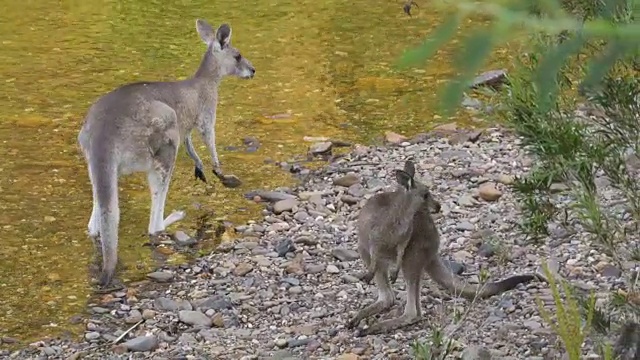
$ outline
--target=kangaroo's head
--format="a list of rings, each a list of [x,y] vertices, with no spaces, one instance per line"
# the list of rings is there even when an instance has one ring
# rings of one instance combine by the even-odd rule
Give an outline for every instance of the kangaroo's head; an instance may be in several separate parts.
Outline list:
[[[208,47],[207,51],[211,53],[205,58],[213,64],[207,64],[210,71],[217,71],[219,77],[231,75],[246,79],[254,78],[255,69],[249,60],[242,56],[239,50],[231,45],[231,38],[232,32],[231,27],[227,24],[222,24],[215,30],[205,20],[199,19],[196,22],[196,28],[198,33],[202,40]]]
[[[427,186],[420,182],[415,180],[415,168],[414,164],[411,160],[407,160],[402,170],[399,169],[395,170],[396,180],[405,190],[413,193],[423,199],[425,203],[432,212],[440,212],[441,208],[441,204],[434,199]]]

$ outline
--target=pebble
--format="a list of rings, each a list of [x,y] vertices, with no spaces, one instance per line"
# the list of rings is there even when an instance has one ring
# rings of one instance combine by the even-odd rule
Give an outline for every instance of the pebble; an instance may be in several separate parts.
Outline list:
[[[85,333],[85,339],[89,341],[91,341],[99,339],[101,336],[99,332],[91,331],[93,332],[89,332]]]

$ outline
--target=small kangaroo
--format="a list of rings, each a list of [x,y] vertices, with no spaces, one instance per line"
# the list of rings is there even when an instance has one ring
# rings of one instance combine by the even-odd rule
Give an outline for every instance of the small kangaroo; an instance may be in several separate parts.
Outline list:
[[[88,233],[95,241],[100,238],[103,261],[100,285],[105,287],[112,282],[117,262],[118,229],[120,214],[118,200],[118,176],[139,172],[146,172],[151,194],[151,203],[148,233],[152,235],[163,231],[171,224],[184,218],[185,212],[177,211],[164,218],[165,203],[180,144],[184,143],[187,153],[195,163],[195,176],[205,182],[204,167],[193,146],[190,134],[193,128],[197,129],[211,155],[214,175],[227,187],[240,186],[240,181],[235,176],[222,173],[216,149],[215,136],[216,110],[219,84],[224,77],[232,75],[245,79],[254,78],[255,69],[249,60],[242,56],[238,49],[231,46],[231,26],[223,24],[215,30],[205,20],[197,19],[196,30],[207,48],[199,67],[191,78],[180,81],[152,82],[139,82],[124,85],[98,98],[90,107],[78,136],[78,142],[88,166],[88,173],[92,185],[93,208],[88,225]]]
[[[407,298],[403,315],[376,323],[365,330],[358,332],[360,336],[391,331],[414,323],[421,319],[420,295],[422,274],[425,270],[436,283],[454,293],[458,293],[467,298],[484,298],[513,289],[519,284],[528,282],[538,277],[534,275],[521,275],[510,277],[501,281],[488,283],[481,288],[475,285],[466,284],[456,277],[442,261],[438,253],[440,242],[439,233],[430,214],[432,210],[438,212],[441,208],[440,203],[434,200],[427,187],[414,179],[415,169],[412,160],[406,160],[404,170],[395,170],[396,180],[404,189],[376,194],[368,200],[360,212],[357,222],[358,252],[368,270],[362,281],[368,281],[373,278],[378,289],[378,298],[374,303],[363,308],[348,322],[347,327],[354,328],[364,319],[387,310],[395,303],[395,296],[388,276],[390,264],[395,262],[397,267],[390,277],[397,277],[400,267],[406,282]]]

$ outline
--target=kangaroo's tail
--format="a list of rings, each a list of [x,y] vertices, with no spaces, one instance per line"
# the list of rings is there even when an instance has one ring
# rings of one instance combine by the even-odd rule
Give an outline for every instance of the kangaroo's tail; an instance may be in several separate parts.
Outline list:
[[[486,283],[480,286],[467,284],[455,275],[442,261],[439,257],[427,266],[426,270],[433,280],[453,294],[462,296],[469,299],[489,297],[515,288],[519,284],[528,282],[539,277],[535,275],[519,275],[510,277],[497,282],[492,282]]]
[[[100,286],[107,286],[111,281],[115,273],[117,261],[118,233],[119,218],[118,187],[117,166],[112,151],[106,151],[94,148],[89,158],[89,166],[92,176],[92,184],[97,200],[100,212],[100,234],[103,262],[102,272],[100,280]]]

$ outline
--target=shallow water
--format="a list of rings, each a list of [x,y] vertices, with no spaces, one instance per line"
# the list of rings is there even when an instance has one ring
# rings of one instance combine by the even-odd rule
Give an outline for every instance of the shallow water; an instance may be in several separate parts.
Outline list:
[[[223,21],[231,23],[234,43],[257,69],[256,77],[249,81],[230,78],[223,81],[218,109],[217,142],[224,170],[239,176],[245,183],[240,189],[226,189],[217,184],[205,185],[194,180],[192,163],[182,149],[165,210],[187,209],[187,219],[171,228],[193,229],[197,214],[213,210],[217,216],[237,223],[256,215],[259,209],[241,196],[248,190],[290,184],[290,176],[273,165],[264,163],[266,158],[285,161],[307,149],[303,136],[328,136],[345,140],[366,141],[386,130],[408,133],[425,130],[435,122],[447,121],[434,114],[437,86],[451,74],[445,50],[425,68],[393,71],[392,64],[407,46],[418,44],[426,33],[438,24],[443,15],[422,4],[411,19],[405,15],[399,2],[280,0],[240,1],[222,0],[215,2],[193,1],[174,4],[158,1],[48,1],[5,1],[0,17],[0,69],[3,85],[0,89],[0,242],[0,334],[27,341],[47,335],[79,330],[68,322],[72,315],[82,313],[90,292],[87,273],[94,247],[84,234],[91,208],[91,192],[85,166],[75,141],[87,107],[96,97],[123,83],[144,80],[168,80],[190,76],[197,67],[205,48],[195,31],[195,19],[202,16],[215,26]],[[143,246],[147,226],[149,199],[144,176],[140,174],[121,179],[120,257],[127,268],[120,277],[130,280],[139,279],[153,264],[148,248]],[[245,136],[257,137],[262,145],[257,152],[230,151],[224,147],[241,145]],[[504,53],[499,51],[486,68],[494,68],[505,61]],[[203,156],[207,153],[196,138],[197,151]]]

